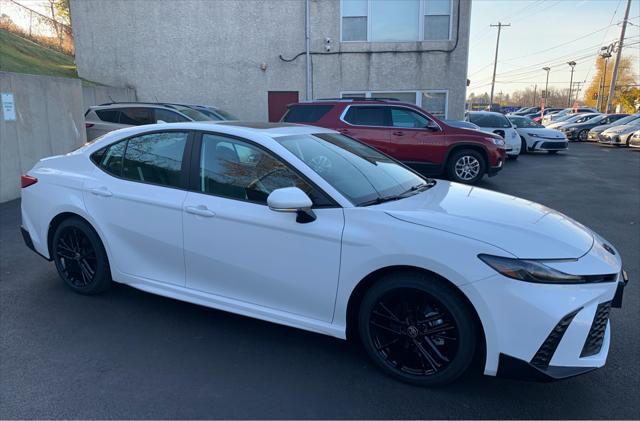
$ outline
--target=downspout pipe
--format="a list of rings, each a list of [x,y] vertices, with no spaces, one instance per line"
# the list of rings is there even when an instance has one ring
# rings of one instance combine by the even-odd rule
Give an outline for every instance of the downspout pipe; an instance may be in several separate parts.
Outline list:
[[[306,100],[311,102],[312,98],[312,70],[311,65],[310,42],[310,0],[305,0],[305,48],[306,70]]]

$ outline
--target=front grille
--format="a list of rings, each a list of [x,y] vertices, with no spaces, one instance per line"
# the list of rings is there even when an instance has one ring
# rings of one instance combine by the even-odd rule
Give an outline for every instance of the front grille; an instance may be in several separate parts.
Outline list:
[[[542,148],[553,149],[557,149],[566,148],[567,146],[566,142],[553,142],[549,141],[547,142],[543,142],[541,146]]]
[[[571,313],[568,314],[562,318],[547,337],[532,359],[531,364],[538,367],[544,368],[548,367],[551,360],[566,330],[574,318],[582,308],[580,308]]]
[[[588,335],[582,350],[580,357],[586,357],[598,354],[600,351],[602,346],[611,308],[611,301],[599,304],[596,310],[595,316]]]

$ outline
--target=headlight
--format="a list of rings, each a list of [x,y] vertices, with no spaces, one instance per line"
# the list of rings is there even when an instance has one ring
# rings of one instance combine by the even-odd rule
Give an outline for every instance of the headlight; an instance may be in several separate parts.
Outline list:
[[[578,129],[574,127],[569,128],[565,129],[567,131],[575,131]]]
[[[477,256],[485,263],[501,274],[510,278],[528,282],[543,283],[571,284],[578,283],[590,283],[614,281],[617,275],[573,275],[562,272],[545,265],[543,260],[530,260],[511,258],[481,254]]]
[[[500,148],[504,148],[505,146],[505,142],[502,138],[485,137],[485,140],[487,140],[491,142]]]
[[[540,137],[538,134],[534,133],[528,133],[526,134],[532,137]]]

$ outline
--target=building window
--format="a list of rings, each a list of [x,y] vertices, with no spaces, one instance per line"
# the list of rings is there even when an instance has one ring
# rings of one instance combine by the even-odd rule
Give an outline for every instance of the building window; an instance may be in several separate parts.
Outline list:
[[[452,0],[341,0],[342,41],[399,42],[446,40],[450,40],[452,7]]]
[[[422,108],[439,119],[447,119],[448,95],[448,90],[423,90],[421,91],[387,91],[383,92],[377,91],[347,91],[341,93],[341,98],[349,99],[368,98],[382,98],[395,99],[403,102],[412,103]]]
[[[368,25],[368,0],[342,0],[342,41],[367,41]]]

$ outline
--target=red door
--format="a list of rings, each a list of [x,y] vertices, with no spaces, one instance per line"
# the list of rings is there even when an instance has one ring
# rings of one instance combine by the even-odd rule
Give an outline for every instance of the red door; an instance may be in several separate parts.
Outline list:
[[[269,122],[278,122],[280,120],[287,110],[287,105],[298,102],[299,98],[298,95],[298,91],[268,91],[268,118]]]

